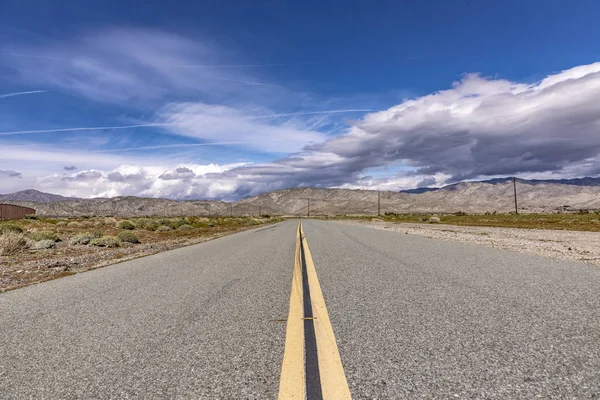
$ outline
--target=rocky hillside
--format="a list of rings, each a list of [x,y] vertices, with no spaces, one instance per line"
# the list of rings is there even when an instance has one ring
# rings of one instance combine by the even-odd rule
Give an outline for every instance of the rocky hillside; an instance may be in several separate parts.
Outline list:
[[[239,215],[307,215],[309,203],[311,215],[377,214],[378,191],[306,188],[296,188],[275,191],[231,203],[216,201],[179,201],[164,199],[129,197],[60,200],[51,202],[42,202],[3,200],[2,202],[22,205],[34,208],[40,216],[132,216]],[[513,186],[510,180],[464,182],[421,193],[381,192],[381,212],[414,213],[448,213],[462,211],[470,213],[499,212],[509,212],[514,210]],[[573,209],[600,209],[600,186],[562,183],[518,180],[517,186],[520,212],[551,212],[563,206]]]
[[[40,203],[47,203],[66,200],[78,200],[75,198],[71,198],[49,193],[46,193],[31,189],[3,195],[0,194],[0,202],[15,201],[24,201]]]

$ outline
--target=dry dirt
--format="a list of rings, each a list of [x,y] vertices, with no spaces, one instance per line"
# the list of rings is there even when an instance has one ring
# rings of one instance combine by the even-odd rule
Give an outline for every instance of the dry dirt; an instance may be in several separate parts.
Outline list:
[[[253,225],[218,224],[218,220],[213,227],[195,228],[189,231],[174,230],[167,232],[151,232],[138,229],[132,232],[142,240],[140,244],[120,243],[120,247],[112,248],[70,244],[69,239],[75,235],[84,231],[99,230],[105,235],[115,235],[120,232],[113,223],[109,226],[103,226],[92,228],[81,228],[57,227],[41,221],[18,221],[28,232],[40,227],[47,230],[51,227],[63,240],[56,244],[56,248],[43,250],[25,249],[11,255],[0,255],[0,293],[26,286],[74,274],[141,257],[202,242],[257,227]],[[263,220],[261,224],[277,223],[279,219]]]
[[[536,229],[460,226],[443,224],[417,223],[397,223],[374,220],[370,221],[350,220],[343,223],[355,224],[377,229],[383,229],[411,235],[415,235],[442,240],[459,242],[493,247],[523,253],[564,260],[584,262],[589,264],[600,265],[600,233],[594,232]]]

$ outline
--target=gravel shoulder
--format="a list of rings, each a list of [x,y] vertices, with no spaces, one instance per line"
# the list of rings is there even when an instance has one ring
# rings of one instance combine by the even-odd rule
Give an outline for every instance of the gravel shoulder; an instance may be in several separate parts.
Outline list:
[[[450,225],[445,224],[441,225],[426,223],[397,223],[374,220],[375,221],[346,220],[341,222],[347,224],[358,225],[376,229],[380,229],[435,239],[480,245],[557,259],[582,262],[596,265],[600,265],[600,235],[596,232],[557,230],[462,226]]]

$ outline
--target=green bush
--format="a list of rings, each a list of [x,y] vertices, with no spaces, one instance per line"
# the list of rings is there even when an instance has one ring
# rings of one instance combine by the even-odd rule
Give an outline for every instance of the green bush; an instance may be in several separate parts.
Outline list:
[[[170,227],[165,225],[162,225],[157,228],[157,231],[162,232],[170,231],[171,229]]]
[[[130,243],[140,243],[138,237],[134,234],[130,232],[127,232],[123,231],[118,234],[117,237],[121,242]]]
[[[105,237],[97,238],[92,239],[90,243],[91,246],[104,247],[111,248],[118,247],[120,246],[120,242],[117,238],[108,236]]]
[[[188,221],[185,219],[177,219],[179,220],[171,221],[169,225],[172,229],[176,229],[184,225],[188,224]]]
[[[467,216],[467,213],[462,211],[457,211],[459,212],[455,212],[454,215],[457,216]]]
[[[28,214],[24,216],[24,219],[35,220],[39,219],[38,218],[38,216],[34,214]]]
[[[150,221],[145,225],[144,229],[150,231],[156,231],[159,227],[159,226],[158,222],[154,221]]]
[[[181,230],[186,231],[192,230],[194,229],[193,226],[186,224],[179,226],[180,231]]]
[[[119,222],[118,227],[119,229],[126,230],[133,230],[135,229],[135,225],[130,221],[126,220]]]
[[[164,219],[160,219],[157,221],[160,226],[170,226],[171,221],[170,219],[166,219],[162,218]]]
[[[14,233],[23,233],[23,229],[18,225],[10,223],[6,223],[8,224],[1,224],[0,227],[0,234],[4,234],[9,232]]]
[[[35,250],[48,249],[56,248],[56,242],[52,240],[40,240],[32,244],[31,248]]]
[[[94,238],[92,234],[87,233],[83,233],[85,234],[79,234],[70,239],[70,244],[73,245],[86,245],[90,243]]]
[[[58,242],[62,240],[58,236],[55,232],[49,231],[37,231],[35,232],[31,232],[28,234],[29,238],[30,238],[35,241],[50,240],[54,242]]]

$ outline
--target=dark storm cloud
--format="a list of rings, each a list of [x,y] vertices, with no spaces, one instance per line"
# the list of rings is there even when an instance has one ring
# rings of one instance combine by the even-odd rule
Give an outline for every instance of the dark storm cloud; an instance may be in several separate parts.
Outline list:
[[[22,173],[16,171],[10,170],[0,170],[0,177],[4,177],[20,179],[22,178]]]

